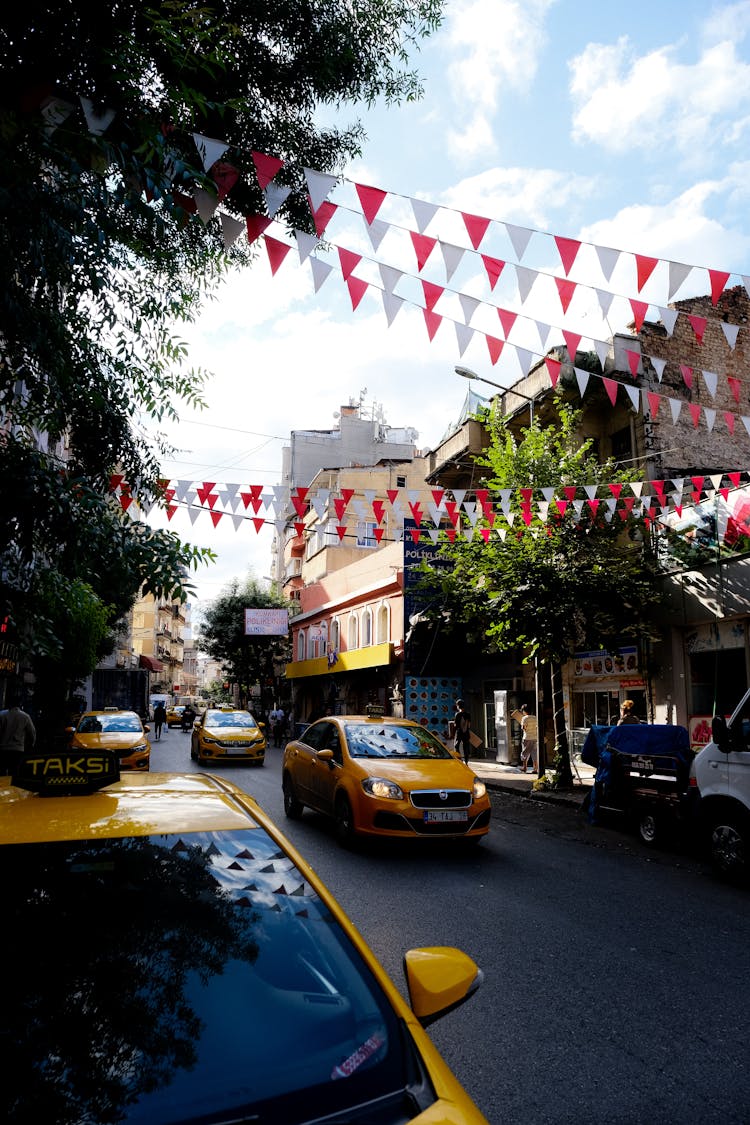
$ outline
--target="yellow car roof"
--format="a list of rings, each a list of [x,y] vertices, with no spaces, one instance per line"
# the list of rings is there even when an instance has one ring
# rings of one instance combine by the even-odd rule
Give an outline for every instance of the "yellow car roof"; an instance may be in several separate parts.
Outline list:
[[[0,778],[0,844],[42,842],[66,839],[84,839],[255,827],[254,813],[246,806],[255,804],[252,798],[224,780],[200,774],[173,774],[150,772],[121,778],[105,788],[86,796],[40,796],[10,785],[9,778]]]

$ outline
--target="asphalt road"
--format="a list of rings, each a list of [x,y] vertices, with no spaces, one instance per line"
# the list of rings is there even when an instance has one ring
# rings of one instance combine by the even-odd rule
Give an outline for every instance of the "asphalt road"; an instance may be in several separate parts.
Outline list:
[[[574,810],[503,793],[493,795],[493,822],[489,838],[473,853],[451,847],[370,846],[348,853],[337,846],[329,822],[307,811],[298,823],[285,820],[280,785],[280,751],[270,748],[264,769],[224,766],[220,770],[256,797],[328,884],[403,992],[402,953],[412,946],[453,944],[467,951],[485,971],[484,985],[471,1001],[430,1028],[435,1043],[492,1125],[542,1123],[654,1125],[681,1123],[746,1123],[750,1118],[750,1072],[743,1059],[750,1026],[746,983],[750,974],[750,918],[748,893],[717,882],[701,858],[680,847],[654,852],[617,827],[593,827]],[[154,746],[152,768],[193,770],[187,736],[173,730]]]

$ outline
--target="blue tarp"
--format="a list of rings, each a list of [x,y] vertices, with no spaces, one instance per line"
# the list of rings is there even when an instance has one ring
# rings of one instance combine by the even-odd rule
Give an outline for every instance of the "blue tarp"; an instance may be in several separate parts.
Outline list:
[[[581,757],[583,762],[595,768],[599,766],[601,754],[608,745],[623,754],[650,755],[674,755],[687,762],[692,758],[688,728],[674,725],[636,724],[624,724],[620,726],[592,726],[582,747]]]
[[[592,726],[583,745],[581,755],[582,761],[597,769],[588,804],[588,819],[594,824],[600,803],[611,801],[618,805],[628,800],[628,792],[624,791],[613,761],[619,755],[645,756],[653,760],[654,767],[674,771],[676,786],[682,776],[686,785],[688,765],[692,758],[688,729],[683,726],[643,724],[624,724],[620,726]]]

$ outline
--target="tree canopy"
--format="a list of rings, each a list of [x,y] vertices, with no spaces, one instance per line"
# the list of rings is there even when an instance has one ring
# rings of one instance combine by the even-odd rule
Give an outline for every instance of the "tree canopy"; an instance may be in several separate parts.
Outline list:
[[[245,609],[290,608],[290,603],[282,596],[262,588],[254,578],[248,576],[243,583],[236,579],[203,610],[197,637],[197,645],[216,661],[220,662],[230,681],[238,685],[242,702],[246,703],[250,691],[255,684],[267,685],[275,680],[274,664],[285,663],[292,659],[289,636],[258,636],[245,634]]]
[[[451,559],[451,568],[435,568],[429,579],[440,586],[453,623],[460,622],[498,650],[520,649],[527,658],[549,666],[552,678],[553,710],[560,771],[567,782],[570,770],[559,671],[562,663],[583,648],[604,648],[627,637],[640,639],[651,636],[653,610],[660,597],[654,556],[632,517],[614,520],[601,497],[583,505],[579,516],[571,503],[561,512],[553,503],[544,522],[524,496],[524,489],[553,488],[560,497],[565,486],[588,487],[637,479],[635,475],[595,456],[591,440],[580,439],[580,413],[559,400],[557,424],[542,428],[536,421],[515,439],[504,419],[493,413],[486,421],[491,435],[489,447],[475,462],[485,470],[483,484],[494,491],[508,490],[508,515],[493,520],[493,532],[487,543],[476,532],[471,542],[459,538],[441,549],[441,557]]]
[[[172,532],[155,532],[127,515],[108,490],[111,473],[123,474],[135,496],[147,506],[160,498],[160,460],[170,450],[162,437],[150,437],[143,422],[177,418],[183,404],[201,405],[207,373],[191,367],[179,326],[190,323],[228,270],[253,258],[248,239],[225,247],[218,218],[204,222],[196,212],[195,193],[203,190],[237,218],[264,212],[265,202],[254,172],[253,151],[272,154],[284,161],[283,179],[293,190],[279,215],[292,226],[314,229],[302,177],[305,166],[334,174],[362,147],[363,131],[357,120],[344,129],[317,125],[320,105],[418,98],[421,83],[407,65],[410,53],[439,23],[442,0],[362,0],[354,5],[327,0],[256,0],[217,4],[175,0],[147,5],[125,0],[92,12],[71,4],[31,3],[6,11],[0,29],[0,152],[2,159],[0,246],[0,497],[5,533],[0,548],[0,612],[27,661],[42,653],[64,664],[65,620],[82,595],[65,596],[71,581],[81,578],[112,624],[141,590],[180,599],[191,591],[190,570],[211,560],[212,552],[184,545]],[[229,146],[215,167],[204,168],[195,136],[219,138]]]

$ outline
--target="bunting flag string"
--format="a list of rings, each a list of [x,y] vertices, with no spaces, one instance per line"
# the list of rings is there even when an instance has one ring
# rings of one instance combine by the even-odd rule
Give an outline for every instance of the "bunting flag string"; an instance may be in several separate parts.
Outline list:
[[[562,279],[547,271],[531,269],[527,266],[479,252],[477,247],[456,246],[413,231],[401,224],[381,222],[378,232],[378,246],[372,246],[376,251],[385,234],[394,231],[409,236],[414,246],[419,274],[425,268],[432,251],[439,242],[443,254],[447,285],[465,254],[481,258],[492,292],[506,265],[515,271],[522,305],[527,300],[536,281],[541,278],[551,282],[556,286],[562,310],[565,315],[577,292],[583,290],[596,295],[602,314],[606,320],[613,300],[617,299],[629,306],[635,328],[639,332],[652,304],[662,315],[662,305],[645,301],[611,290],[602,290],[581,281],[573,281],[566,276]],[[697,343],[702,343],[709,318],[681,312],[677,310],[665,310],[665,316],[661,319],[671,337],[674,333],[677,316],[683,316],[691,326]],[[747,331],[746,325],[731,325],[720,317],[710,318],[721,330],[730,350],[735,350],[739,330]],[[334,214],[340,212],[364,220],[368,227],[366,214],[339,202],[330,213],[325,230]],[[585,244],[553,235],[557,243],[580,246]],[[726,285],[722,285],[721,289],[712,293],[712,304],[716,305]],[[567,251],[563,263],[568,269],[572,266],[573,254]],[[742,279],[750,296],[750,277]],[[728,279],[733,275],[722,272],[721,277]],[[406,270],[397,270],[399,274],[410,276]],[[641,264],[639,270],[645,278],[645,269]],[[319,242],[324,232],[322,229],[319,233]],[[643,259],[652,263],[656,259]]]
[[[399,297],[399,302],[419,310],[423,315],[429,339],[433,340],[443,320],[454,326],[462,356],[473,336],[479,336],[485,339],[492,364],[496,363],[505,347],[513,349],[517,357],[521,376],[527,375],[533,363],[545,364],[553,387],[559,375],[559,362],[552,357],[520,346],[506,338],[502,340],[409,300]],[[591,378],[600,380],[612,406],[616,405],[618,391],[621,387],[629,399],[633,409],[653,417],[657,414],[662,398],[670,405],[672,424],[677,424],[684,400],[645,389],[642,395],[639,388],[610,377],[579,369],[573,364],[580,395],[583,396]],[[346,279],[354,312],[358,308],[367,290],[371,289],[381,294],[385,307],[387,299],[395,297],[374,283],[359,279],[350,272]],[[715,423],[716,410],[699,404],[689,404],[694,427],[698,427],[702,415],[709,432]],[[737,417],[741,419],[746,431],[750,436],[750,415],[736,415],[730,411],[723,411],[722,416],[729,432],[733,435]],[[497,313],[498,318],[511,326],[519,316],[477,299],[474,308],[484,305]],[[630,351],[628,359],[631,374],[635,379],[643,358],[651,359],[647,353]],[[713,399],[716,395],[718,374],[703,370],[703,375],[706,388]],[[692,369],[681,365],[684,381],[690,390],[692,384]],[[567,339],[566,348],[574,339],[579,343],[583,337],[561,330]],[[660,363],[659,357],[655,357],[661,383],[666,362]],[[733,377],[732,395],[738,401],[738,380]],[[501,389],[513,394],[512,385]],[[313,256],[307,260],[312,264],[319,260]],[[365,259],[347,251],[360,262]],[[402,270],[402,275],[418,280]],[[686,374],[689,370],[691,374],[690,382]],[[389,318],[389,325],[393,318],[394,312]],[[593,341],[604,345],[605,341]],[[345,257],[348,264],[352,258]]]
[[[750,297],[750,275],[608,247],[531,227],[524,227],[490,216],[484,216],[418,199],[375,186],[364,185],[346,176],[335,176],[304,167],[303,172],[309,202],[314,216],[328,208],[337,209],[327,198],[338,185],[348,184],[358,197],[363,220],[371,227],[382,221],[378,217],[389,197],[409,204],[414,215],[419,235],[424,235],[431,221],[440,213],[449,213],[460,219],[474,251],[479,251],[492,225],[502,227],[514,250],[519,267],[532,240],[542,238],[553,243],[565,276],[559,279],[563,303],[569,275],[584,246],[593,251],[605,281],[609,283],[616,266],[623,258],[632,259],[635,269],[635,283],[638,296],[657,271],[668,274],[667,304],[696,270],[705,273],[714,308],[732,277],[739,279]],[[231,163],[231,153],[241,153],[251,158],[257,183],[272,216],[289,195],[302,191],[302,185],[282,185],[273,183],[286,166],[282,159],[221,138],[210,138],[193,131],[192,139],[204,172],[216,184],[217,203],[225,199],[242,174]],[[97,106],[86,96],[76,97],[90,135],[102,137],[118,115],[118,110],[110,105]],[[76,103],[53,95],[40,97],[38,107],[50,134],[70,118],[76,109]],[[177,193],[191,213],[197,213],[205,223],[216,211],[207,202],[205,189],[198,189],[204,204],[199,206],[196,198]],[[232,234],[236,216],[221,214],[221,222],[225,234]]]
[[[289,523],[299,538],[323,532],[330,547],[354,539],[357,546],[370,547],[404,539],[406,534],[417,544],[424,535],[436,542],[443,535],[452,543],[458,538],[490,544],[493,533],[502,540],[512,528],[533,530],[570,518],[575,524],[600,519],[610,524],[615,516],[644,522],[648,527],[673,526],[675,520],[686,521],[694,530],[698,523],[685,516],[685,510],[711,509],[704,517],[722,523],[737,544],[750,535],[750,468],[690,477],[692,488],[686,502],[684,477],[660,481],[608,482],[549,488],[520,487],[491,493],[489,489],[388,489],[386,499],[367,488],[361,500],[353,488],[342,488],[337,495],[328,490],[290,489],[285,487],[182,480],[160,480],[157,503],[170,522],[178,511],[184,510],[194,527],[202,512],[207,512],[214,529],[230,523],[236,532],[249,522],[259,534],[267,525],[282,530]],[[110,492],[131,519],[141,508],[127,481],[119,474],[110,478]],[[721,519],[709,514],[723,502]],[[305,522],[312,512],[316,519]]]

